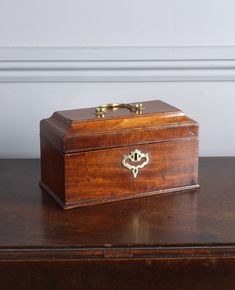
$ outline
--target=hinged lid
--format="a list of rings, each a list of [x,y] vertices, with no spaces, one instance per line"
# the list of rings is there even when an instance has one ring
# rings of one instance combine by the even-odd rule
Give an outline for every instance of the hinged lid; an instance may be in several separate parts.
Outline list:
[[[94,108],[79,109],[62,111],[55,112],[50,118],[42,120],[40,124],[40,135],[62,152],[67,153],[77,152],[90,150],[101,149],[154,142],[168,141],[173,139],[193,137],[197,136],[198,132],[197,128],[198,124],[190,118],[186,117],[182,111],[161,101],[157,100],[133,104],[109,104]]]

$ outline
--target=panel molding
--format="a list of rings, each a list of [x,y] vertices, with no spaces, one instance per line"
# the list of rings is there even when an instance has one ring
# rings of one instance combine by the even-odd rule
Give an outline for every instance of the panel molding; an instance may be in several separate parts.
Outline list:
[[[203,81],[235,81],[235,46],[170,46],[147,47],[139,46],[136,47],[126,46],[118,47],[0,47],[0,82],[138,82],[161,82],[168,81],[172,82]]]

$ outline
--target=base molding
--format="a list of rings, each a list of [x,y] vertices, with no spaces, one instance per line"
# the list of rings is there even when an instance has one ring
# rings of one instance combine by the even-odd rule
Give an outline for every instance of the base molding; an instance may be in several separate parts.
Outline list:
[[[109,203],[131,199],[145,197],[157,195],[167,194],[171,193],[182,192],[188,191],[197,190],[200,188],[199,184],[192,185],[160,190],[154,191],[135,194],[121,197],[116,197],[100,200],[94,200],[96,199],[89,200],[79,201],[81,202],[68,203],[61,201],[56,194],[41,181],[40,180],[39,184],[42,188],[43,189],[52,196],[63,209],[70,209],[80,207],[84,207],[102,204]]]

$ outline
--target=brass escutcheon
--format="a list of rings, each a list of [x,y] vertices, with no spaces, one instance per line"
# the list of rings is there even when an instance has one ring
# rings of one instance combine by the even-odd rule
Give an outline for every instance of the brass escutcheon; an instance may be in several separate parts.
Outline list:
[[[123,166],[131,171],[135,179],[137,177],[139,170],[140,169],[146,166],[149,162],[149,157],[148,153],[142,153],[140,150],[136,149],[132,151],[127,155],[123,155],[122,162],[121,162]],[[136,163],[136,162],[140,162],[143,158],[144,160],[142,163],[135,165],[128,163],[128,161]]]

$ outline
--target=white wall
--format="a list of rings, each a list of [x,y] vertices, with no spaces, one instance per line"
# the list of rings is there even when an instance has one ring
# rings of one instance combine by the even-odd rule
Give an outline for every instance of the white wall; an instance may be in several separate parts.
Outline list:
[[[0,158],[31,157],[39,157],[39,120],[52,114],[55,110],[93,106],[109,102],[131,102],[158,99],[164,100],[182,109],[190,116],[196,119],[201,124],[200,137],[200,155],[235,155],[235,136],[233,128],[235,121],[235,46],[234,19],[235,1],[201,0],[197,1],[181,0],[177,1],[131,0],[102,0],[58,1],[0,0]]]
[[[0,46],[115,46],[126,45],[130,46],[141,45],[146,46],[171,45],[235,45],[234,28],[234,16],[235,4],[233,0],[163,0],[67,0],[0,0]]]

